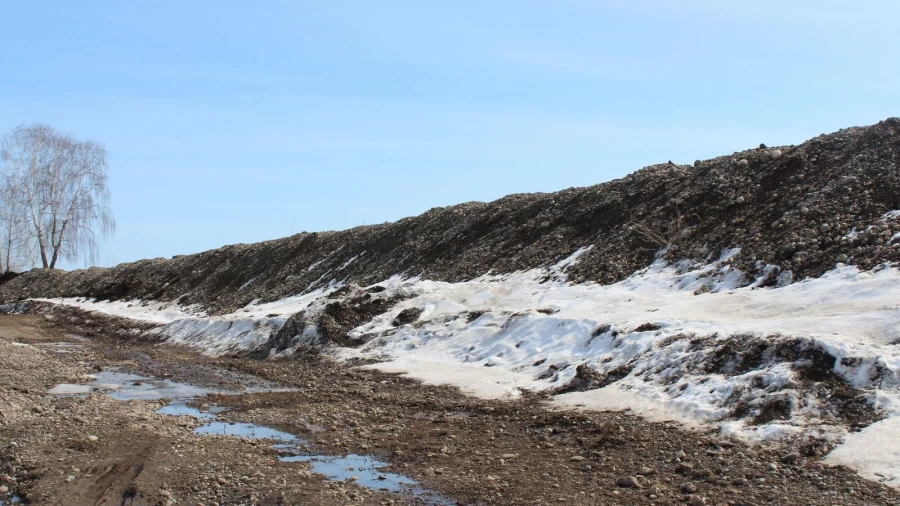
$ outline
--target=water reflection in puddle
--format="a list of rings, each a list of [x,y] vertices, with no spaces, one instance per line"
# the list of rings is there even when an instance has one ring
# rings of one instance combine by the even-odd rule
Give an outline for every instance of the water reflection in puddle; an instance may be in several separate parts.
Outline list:
[[[86,394],[96,391],[101,391],[118,400],[149,400],[172,399],[186,399],[206,395],[214,390],[168,380],[151,378],[108,370],[91,375],[92,382],[84,384],[60,384],[51,389],[48,393],[59,395],[73,395]]]
[[[194,432],[198,434],[243,437],[253,439],[266,439],[286,443],[299,441],[297,437],[291,434],[267,427],[248,423],[232,423],[219,421],[205,424],[195,429]]]
[[[182,401],[177,400],[171,402],[163,407],[156,411],[155,413],[173,416],[190,416],[202,420],[211,420],[216,418],[216,414],[228,411],[228,408],[216,406],[211,406],[200,408],[189,406]]]
[[[416,481],[404,476],[379,471],[388,464],[364,455],[350,454],[345,456],[303,455],[284,456],[279,459],[284,462],[310,462],[314,472],[325,475],[330,479],[343,481],[351,480],[360,485],[374,489],[382,489],[397,492],[417,485]]]
[[[345,456],[321,455],[304,455],[298,449],[299,445],[305,445],[305,440],[292,434],[256,424],[213,421],[196,428],[194,432],[198,434],[232,436],[275,441],[274,447],[282,456],[278,459],[283,462],[309,462],[312,471],[335,481],[349,481],[370,489],[393,492],[409,492],[422,500],[424,504],[434,506],[449,506],[457,503],[419,486],[417,481],[405,476],[381,471],[388,464],[367,455],[349,454]]]
[[[20,497],[16,496],[12,496],[8,501],[11,504],[17,504],[21,502],[21,501]],[[3,506],[7,504],[6,500],[0,499],[0,506]]]

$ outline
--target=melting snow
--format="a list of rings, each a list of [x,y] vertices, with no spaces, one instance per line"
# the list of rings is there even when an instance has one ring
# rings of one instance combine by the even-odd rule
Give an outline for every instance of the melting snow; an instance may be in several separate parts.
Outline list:
[[[139,299],[127,301],[122,300],[116,301],[98,301],[86,298],[62,298],[44,299],[40,298],[33,300],[65,305],[89,311],[141,321],[153,323],[169,323],[178,319],[194,317],[203,317],[207,314],[195,306],[184,307],[172,302],[165,302],[143,301]]]
[[[562,391],[579,379],[579,366],[595,372],[604,381],[596,388],[559,394],[552,399],[556,405],[579,409],[631,409],[652,419],[710,424],[747,441],[761,441],[812,431],[833,439],[846,436],[846,442],[829,457],[853,466],[868,476],[889,471],[900,463],[900,449],[886,443],[900,428],[900,395],[898,391],[900,326],[900,271],[893,266],[866,272],[841,264],[821,277],[774,288],[762,288],[729,264],[738,250],[727,251],[718,261],[707,265],[656,263],[613,285],[568,283],[565,271],[591,250],[588,246],[549,268],[502,275],[485,275],[467,282],[451,283],[395,276],[381,283],[390,293],[410,298],[349,333],[352,338],[378,336],[356,348],[335,348],[330,351],[339,358],[373,358],[383,361],[370,367],[407,374],[429,383],[453,384],[474,395],[492,398],[517,397],[524,389]],[[199,347],[212,354],[259,348],[295,313],[320,303],[341,284],[332,281],[327,287],[272,303],[253,303],[231,315],[207,317],[194,309],[154,303],[94,302],[79,299],[57,299],[49,301],[162,324],[155,332],[173,341]],[[824,351],[836,358],[832,371],[866,392],[872,405],[890,418],[853,435],[806,393],[790,360],[764,362],[746,370],[724,371],[709,367],[715,351],[740,344],[742,339],[759,339]],[[732,419],[737,399],[756,412],[774,395],[783,395],[792,407],[789,417],[753,425],[748,418]],[[396,327],[393,320],[402,310],[414,307],[424,310],[415,323]],[[857,449],[877,443],[881,452],[864,463]]]

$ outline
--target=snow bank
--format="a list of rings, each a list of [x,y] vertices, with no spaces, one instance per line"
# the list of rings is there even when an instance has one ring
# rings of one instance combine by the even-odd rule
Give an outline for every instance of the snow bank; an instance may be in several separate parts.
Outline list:
[[[173,302],[161,302],[137,300],[101,301],[85,298],[55,298],[49,299],[37,298],[36,301],[46,302],[64,305],[103,314],[151,323],[166,324],[183,318],[206,317],[205,313],[196,306],[181,306]]]
[[[660,261],[613,285],[571,284],[565,273],[589,247],[548,268],[501,275],[485,275],[467,282],[451,283],[395,276],[379,284],[385,293],[406,299],[348,334],[360,347],[329,349],[338,358],[378,359],[373,368],[406,374],[429,383],[452,384],[473,395],[491,398],[516,398],[524,390],[552,392],[555,406],[580,409],[630,409],[651,419],[718,426],[722,432],[754,443],[805,434],[836,441],[846,436],[846,443],[831,456],[872,475],[900,462],[900,455],[884,445],[883,457],[863,466],[855,449],[888,438],[883,434],[900,420],[900,381],[900,271],[892,266],[866,272],[841,264],[819,278],[766,289],[730,266],[738,250],[726,251],[720,259],[705,265],[684,262],[673,266]],[[100,302],[71,299],[49,301],[162,324],[152,332],[171,341],[198,347],[213,355],[261,348],[297,311],[317,311],[341,284],[334,280],[327,288],[272,303],[252,303],[236,313],[208,318],[194,309],[148,303]],[[397,314],[409,307],[422,310],[416,322],[395,326]],[[877,411],[889,419],[850,436],[849,427],[874,421]]]
[[[339,355],[389,360],[391,371],[406,369],[411,375],[428,381],[449,376],[442,370],[412,364],[442,364],[461,368],[456,382],[470,391],[489,391],[500,397],[516,396],[522,390],[563,390],[578,378],[578,367],[584,365],[612,383],[659,404],[684,420],[723,421],[732,415],[739,400],[751,410],[763,407],[772,393],[788,395],[794,415],[782,432],[817,421],[816,406],[804,404],[791,360],[782,360],[741,371],[710,367],[711,357],[740,336],[742,345],[755,337],[766,337],[765,345],[820,350],[835,358],[834,370],[857,388],[874,387],[873,378],[882,375],[888,389],[895,387],[894,374],[900,367],[892,342],[900,340],[900,272],[894,269],[860,273],[855,267],[841,266],[825,276],[776,289],[739,288],[740,273],[729,268],[729,253],[715,264],[704,266],[669,266],[659,262],[621,282],[605,286],[546,280],[546,270],[498,276],[485,276],[462,284],[412,280],[403,287],[417,295],[350,333],[352,337],[379,335],[358,349],[340,350]],[[729,430],[753,440],[772,434],[740,421],[728,422]],[[392,322],[399,312],[412,306],[424,310],[417,323],[396,328]],[[879,407],[894,413],[898,405],[892,391],[873,400]],[[591,406],[596,394],[571,394],[557,401]],[[473,383],[484,384],[483,376],[494,385],[475,387]]]
[[[161,325],[147,333],[173,343],[195,347],[211,355],[254,351],[267,344],[271,336],[283,326],[290,316],[309,307],[313,303],[322,301],[329,294],[341,287],[339,283],[333,282],[326,286],[302,295],[289,297],[278,301],[266,303],[254,301],[235,313],[223,315],[209,316],[196,306],[180,306],[176,303],[163,303],[137,300],[125,301],[99,301],[83,298],[34,299],[40,301],[70,306],[107,315],[131,319]]]

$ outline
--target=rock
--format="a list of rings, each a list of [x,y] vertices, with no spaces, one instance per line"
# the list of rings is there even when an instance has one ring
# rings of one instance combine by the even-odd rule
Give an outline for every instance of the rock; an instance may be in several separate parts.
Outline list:
[[[172,492],[168,490],[163,489],[159,491],[159,496],[160,496],[167,499],[171,499],[173,496]]]
[[[9,489],[7,486],[3,485],[1,486],[0,487],[0,495],[5,495],[9,493]]]
[[[641,468],[640,469],[637,474],[640,475],[646,476],[655,474],[657,472],[653,469],[645,466]]]
[[[737,164],[740,167],[746,167],[749,165],[749,161],[746,159],[742,159],[738,161]]]
[[[675,472],[681,474],[687,474],[693,470],[694,466],[689,463],[683,462],[677,464],[675,468]]]
[[[653,495],[657,496],[661,495],[664,491],[664,490],[661,486],[657,485],[651,485],[647,490],[648,495]]]
[[[706,499],[700,496],[695,495],[691,495],[688,501],[691,506],[704,506],[707,504]]]
[[[737,204],[741,204],[745,203],[746,199],[742,196],[738,196],[735,200],[736,205]]]
[[[708,469],[702,468],[701,468],[694,471],[693,474],[694,477],[704,479],[714,475],[714,473]]]
[[[769,155],[772,160],[777,160],[781,158],[783,154],[781,150],[777,149],[776,149],[769,151]]]
[[[91,442],[95,442],[99,440],[99,439],[97,436],[93,435],[89,435],[88,437],[87,435],[87,440]]]
[[[585,460],[585,457],[576,455],[577,456],[572,456],[569,460],[573,462],[581,462]]]
[[[780,460],[783,464],[792,465],[797,463],[800,458],[800,454],[796,452],[792,452],[782,456]]]
[[[624,476],[616,479],[615,483],[617,487],[624,488],[640,488],[640,484],[636,477],[632,476]]]
[[[762,143],[759,145],[759,149],[767,149],[767,148],[766,144]]]
[[[690,482],[687,482],[680,485],[680,489],[683,493],[688,494],[692,494],[696,492],[697,488],[694,484]]]

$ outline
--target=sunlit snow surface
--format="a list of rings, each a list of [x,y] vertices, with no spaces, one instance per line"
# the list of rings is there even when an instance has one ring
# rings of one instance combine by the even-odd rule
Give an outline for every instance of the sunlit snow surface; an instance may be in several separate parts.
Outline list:
[[[725,433],[753,442],[806,433],[836,438],[847,435],[846,428],[823,417],[817,406],[801,389],[789,362],[776,362],[731,375],[703,372],[712,349],[738,336],[755,336],[772,340],[799,339],[836,357],[834,372],[865,392],[873,405],[892,418],[900,414],[898,386],[900,327],[900,273],[895,266],[865,272],[841,264],[821,277],[774,288],[759,288],[729,265],[735,249],[708,265],[656,263],[613,285],[568,283],[565,272],[591,249],[584,247],[553,267],[503,275],[486,275],[467,282],[449,283],[397,276],[379,283],[393,294],[409,297],[386,313],[353,330],[350,335],[364,343],[359,348],[334,348],[331,352],[339,358],[376,358],[382,362],[369,367],[408,374],[429,383],[455,384],[470,394],[491,398],[515,398],[523,390],[554,390],[569,384],[582,364],[602,374],[625,371],[622,378],[600,389],[555,395],[556,405],[581,409],[630,409],[652,419],[678,419],[687,423],[716,425]],[[185,308],[156,309],[159,335],[218,354],[258,347],[294,313],[304,309],[314,310],[338,284],[272,304],[253,304],[231,315],[209,318]],[[882,436],[897,424],[891,419],[849,436],[831,457],[854,467],[867,476],[894,476],[892,469],[900,467],[900,439]],[[731,419],[737,394],[753,409],[773,394],[786,395],[794,407],[789,418],[754,426],[746,419]],[[150,319],[139,314],[141,306],[56,299],[51,301],[138,319]],[[399,312],[412,306],[424,309],[416,322],[398,327],[392,323]],[[872,441],[878,441],[881,459],[859,459],[859,449]]]

